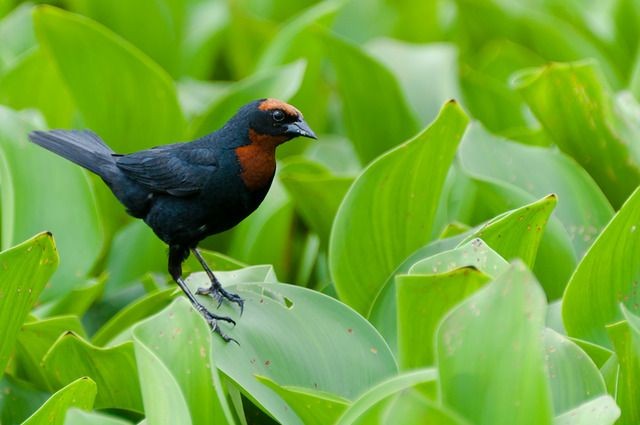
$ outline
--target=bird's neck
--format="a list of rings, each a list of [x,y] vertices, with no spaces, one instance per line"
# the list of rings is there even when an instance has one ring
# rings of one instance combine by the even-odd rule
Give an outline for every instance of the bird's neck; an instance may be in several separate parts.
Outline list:
[[[276,147],[288,139],[286,136],[275,136],[259,134],[250,129],[249,132],[249,143],[245,145],[235,148],[235,153],[241,168],[241,177],[246,187],[251,190],[260,190],[271,184],[276,167],[275,154]]]

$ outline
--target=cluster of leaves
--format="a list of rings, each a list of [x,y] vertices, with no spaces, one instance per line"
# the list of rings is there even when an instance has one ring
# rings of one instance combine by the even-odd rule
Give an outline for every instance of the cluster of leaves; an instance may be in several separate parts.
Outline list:
[[[208,424],[212,423],[353,424],[636,424],[640,422],[640,192],[634,190],[640,182],[640,4],[633,0],[522,0],[414,0],[236,1],[214,0],[61,0],[54,6],[0,0],[0,317],[0,422],[8,424]],[[225,328],[240,344],[224,344],[167,280],[165,247],[141,222],[129,220],[100,180],[26,141],[28,131],[39,128],[92,128],[117,151],[127,152],[200,136],[218,128],[241,105],[258,97],[277,97],[297,105],[320,137],[320,142],[294,141],[280,148],[277,180],[262,207],[235,229],[206,241],[208,260],[224,284],[247,300],[243,317],[225,304],[219,310],[238,319],[237,328]],[[192,289],[206,284],[206,277],[196,272],[187,279]]]

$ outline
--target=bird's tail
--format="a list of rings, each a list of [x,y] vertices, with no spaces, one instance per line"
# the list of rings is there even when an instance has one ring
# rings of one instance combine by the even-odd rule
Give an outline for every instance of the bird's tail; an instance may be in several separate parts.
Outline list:
[[[114,169],[115,162],[112,156],[113,152],[104,142],[101,138],[91,131],[85,130],[53,130],[51,131],[33,131],[29,134],[29,138],[32,142],[73,162],[93,172],[106,179],[110,171]]]

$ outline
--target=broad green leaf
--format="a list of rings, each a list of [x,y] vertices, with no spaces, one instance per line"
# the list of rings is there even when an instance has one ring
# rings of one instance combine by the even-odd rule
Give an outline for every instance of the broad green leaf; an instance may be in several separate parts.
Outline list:
[[[17,110],[29,108],[37,108],[45,117],[50,127],[68,127],[72,125],[72,120],[76,111],[74,102],[59,73],[52,59],[39,47],[26,53],[0,77],[0,102],[5,105]]]
[[[348,134],[362,163],[366,165],[380,155],[416,134],[419,127],[413,112],[409,108],[397,81],[391,72],[378,61],[353,44],[329,33],[324,33],[322,38],[326,45],[327,54],[335,70],[342,101],[345,126]]]
[[[616,404],[614,400],[611,396],[605,395],[586,402],[572,410],[564,413],[554,419],[553,424],[556,425],[613,425],[620,416],[620,409]]]
[[[241,107],[247,103],[262,98],[277,98],[283,101],[289,100],[298,90],[305,72],[306,66],[305,61],[298,61],[288,65],[258,73],[233,84],[208,107],[201,116],[196,117],[189,125],[189,135],[193,138],[202,136],[218,129]]]
[[[289,160],[285,163],[279,175],[280,180],[293,200],[296,208],[305,222],[313,231],[319,235],[324,245],[328,246],[331,229],[335,215],[343,198],[353,181],[351,177],[333,175],[325,166],[302,158],[296,157]]]
[[[106,289],[106,296],[115,294],[129,286],[148,272],[158,272],[165,273],[168,267],[167,258],[167,247],[143,221],[136,220],[121,228],[115,235],[106,259],[105,269],[109,273]]]
[[[91,409],[96,395],[96,383],[87,377],[83,377],[71,383],[58,391],[54,394],[31,416],[22,425],[39,425],[43,424],[54,425],[63,425],[65,420],[65,416],[68,409],[75,407],[87,410]]]
[[[36,33],[41,44],[53,58],[83,117],[85,124],[101,136],[115,151],[124,153],[180,140],[184,134],[184,120],[178,104],[175,86],[169,75],[140,51],[112,32],[88,18],[51,7],[41,6],[34,12]]]
[[[19,115],[6,108],[0,107],[0,178],[3,187],[0,194],[2,206],[2,248],[5,249],[41,231],[49,231],[55,235],[57,248],[62,260],[49,286],[45,290],[41,301],[48,301],[69,290],[78,284],[84,282],[102,248],[104,237],[91,186],[84,173],[76,166],[61,158],[55,156],[27,140],[27,132],[36,129]]]
[[[116,408],[143,413],[140,385],[138,379],[133,346],[131,342],[108,348],[100,348],[89,343],[71,332],[65,332],[53,345],[42,359],[43,367],[49,381],[53,388],[60,388],[81,377],[89,377],[97,384],[98,389],[95,401],[95,408]]]
[[[66,415],[64,425],[131,425],[132,422],[111,416],[95,412],[88,412],[75,408],[70,408]]]
[[[108,321],[93,335],[92,342],[98,346],[112,345],[116,341],[121,341],[122,339],[118,337],[135,324],[145,318],[158,312],[168,305],[174,297],[175,291],[175,287],[151,293],[144,297],[137,300],[119,311]]]
[[[593,63],[554,64],[522,74],[517,79],[516,86],[533,112],[554,141],[563,151],[576,159],[595,180],[616,208],[620,206],[640,182],[640,151],[630,144],[632,134],[625,134],[625,128],[616,128],[611,92],[606,88],[602,79]]]
[[[52,236],[48,233],[42,233],[10,249],[0,252],[0,329],[2,329],[2,338],[0,338],[0,378],[4,371],[19,334],[20,328],[58,264],[58,257]]]
[[[434,274],[447,273],[460,268],[473,268],[491,277],[496,277],[508,268],[508,262],[485,243],[482,239],[477,238],[465,242],[461,242],[456,248],[436,254],[415,262],[409,269],[409,274]]]
[[[458,143],[469,119],[455,102],[448,102],[434,123],[414,138],[382,156],[368,166],[352,185],[339,208],[331,233],[329,256],[330,268],[339,297],[360,312],[366,314],[387,278],[405,258],[428,241],[442,187]],[[355,233],[358,237],[351,237]]]
[[[607,326],[607,330],[614,347],[619,364],[615,384],[615,393],[616,403],[620,406],[621,414],[620,420],[617,423],[621,425],[626,425],[637,424],[640,420],[640,407],[637,402],[640,391],[638,390],[637,383],[640,376],[640,328],[638,328],[638,317],[632,314],[623,307],[626,318],[630,319]]]
[[[322,425],[335,423],[338,418],[348,407],[351,403],[350,401],[332,394],[319,391],[310,388],[306,388],[290,386],[282,386],[267,377],[255,376],[259,381],[277,393],[295,412],[302,422],[306,425]]]
[[[559,200],[555,213],[567,231],[578,255],[582,256],[613,214],[613,210],[606,198],[588,174],[569,157],[554,149],[529,146],[511,142],[491,135],[475,123],[467,131],[461,143],[459,154],[465,171],[482,178],[497,179],[505,183],[516,186],[537,198],[542,197],[550,193],[557,193]]]
[[[436,118],[442,104],[449,99],[461,99],[457,76],[457,49],[452,45],[443,43],[439,44],[434,43],[421,45],[408,43],[386,38],[375,39],[367,45],[367,51],[384,64],[392,71],[398,80],[405,96],[422,125],[426,125]]]
[[[577,267],[567,287],[563,300],[563,319],[569,336],[589,341],[608,348],[612,347],[604,326],[618,321],[623,318],[619,308],[621,302],[633,313],[640,311],[640,296],[639,292],[640,264],[636,259],[636,253],[640,251],[640,239],[637,233],[640,228],[640,191],[636,190],[625,203],[598,237]]]
[[[35,321],[31,321],[23,324],[18,335],[18,343],[16,348],[15,359],[18,375],[27,379],[39,388],[43,389],[54,390],[43,368],[42,361],[46,353],[62,334],[72,332],[78,335],[84,336],[85,332],[79,319],[77,316],[61,316]]]
[[[553,409],[556,415],[566,412],[598,396],[605,395],[606,391],[605,383],[597,367],[585,352],[567,338],[546,327],[543,333],[548,380],[550,387],[553,403]]]
[[[402,369],[413,369],[433,365],[435,357],[434,346],[435,332],[440,321],[450,309],[488,282],[491,278],[475,268],[470,266],[436,274],[423,274],[401,275],[396,276],[397,306],[398,316],[397,320],[398,334],[398,361]]]
[[[146,417],[151,423],[184,424],[190,423],[194,424],[235,423],[225,397],[216,368],[218,353],[214,357],[211,344],[212,334],[210,328],[203,319],[184,298],[178,298],[167,309],[136,326],[133,331],[135,349]]]
[[[570,338],[570,340],[576,344],[586,353],[587,353],[592,360],[598,368],[602,368],[605,363],[613,356],[615,356],[614,352],[609,349],[593,343],[575,338]]]
[[[48,399],[51,394],[34,388],[32,385],[14,378],[10,375],[5,375],[0,381],[0,423],[7,424],[16,424],[21,423],[32,414]]]
[[[418,387],[416,386],[427,384],[434,384],[438,378],[436,369],[423,369],[418,371],[407,372],[390,378],[371,387],[356,400],[344,413],[336,423],[336,425],[342,425],[368,423],[385,423],[371,413],[378,413],[381,408],[387,407],[389,399],[396,395],[400,395]],[[427,413],[425,416],[436,422],[419,422],[422,423],[453,424],[460,424],[465,422],[454,421],[443,412],[438,407],[428,403],[420,413]],[[398,420],[404,419],[401,416]],[[396,417],[393,422],[396,423]]]
[[[416,389],[409,389],[390,397],[377,405],[374,406],[355,423],[362,424],[369,424],[371,420],[377,420],[377,423],[387,423],[391,418],[396,425],[412,425],[417,423],[424,424],[455,425],[465,425],[469,423],[462,419],[454,412],[419,393]]]
[[[521,262],[517,261],[494,281],[477,292],[456,308],[445,318],[438,329],[436,347],[440,378],[441,399],[445,404],[476,424],[516,423],[521,424],[550,424],[552,409],[549,388],[544,370],[543,344],[540,336],[544,323],[546,303],[544,293],[534,277]],[[480,393],[483,397],[472,397]]]
[[[397,369],[394,358],[385,342],[370,324],[351,309],[326,295],[297,286],[274,283],[247,283],[226,287],[245,299],[244,314],[239,318],[236,307],[224,304],[216,311],[217,303],[211,299],[199,298],[205,306],[219,314],[232,316],[238,323],[234,328],[222,324],[223,331],[236,339],[238,343],[224,343],[221,338],[215,337],[213,341],[217,364],[221,371],[239,386],[244,395],[279,422],[285,424],[303,424],[301,420],[276,393],[256,380],[255,375],[263,376],[285,387],[302,387],[333,394],[338,397],[352,399],[376,382],[395,373]],[[209,284],[206,275],[200,274],[191,276],[187,283],[192,289]],[[325,349],[330,346],[340,347],[345,356],[336,356],[334,351]]]
[[[28,3],[18,6],[0,20],[0,74],[4,73],[6,69],[18,61],[23,54],[35,47],[36,43],[31,17],[32,5]]]
[[[41,306],[35,312],[36,315],[52,317],[52,316],[69,315],[83,316],[91,306],[102,294],[104,290],[106,281],[106,274],[99,277],[90,279],[74,288],[69,292],[49,303]]]

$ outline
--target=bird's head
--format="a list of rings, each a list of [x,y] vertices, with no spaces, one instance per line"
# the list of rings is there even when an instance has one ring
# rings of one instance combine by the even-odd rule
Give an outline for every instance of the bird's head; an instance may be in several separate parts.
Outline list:
[[[248,112],[249,117],[249,135],[253,142],[262,142],[277,145],[300,136],[316,139],[316,136],[304,119],[300,111],[291,105],[279,100],[270,98],[268,99],[261,99],[252,103]]]

